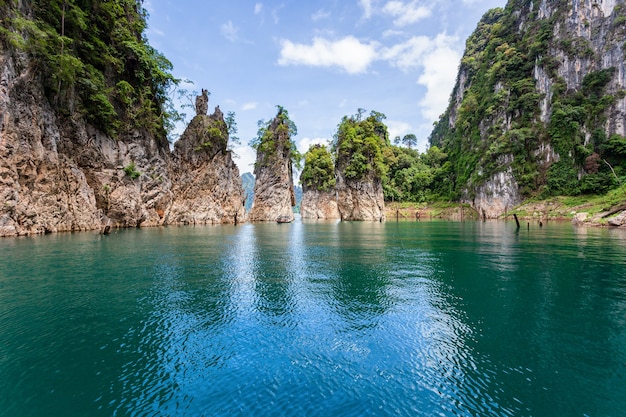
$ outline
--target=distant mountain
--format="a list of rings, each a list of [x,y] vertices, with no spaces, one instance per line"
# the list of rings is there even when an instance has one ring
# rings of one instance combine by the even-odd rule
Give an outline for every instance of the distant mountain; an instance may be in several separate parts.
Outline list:
[[[299,213],[303,194],[303,191],[301,186],[295,185],[294,187],[294,191],[296,202],[296,206],[294,207],[294,211],[295,213]]]
[[[252,205],[254,197],[254,193],[255,177],[251,173],[247,172],[241,175],[244,191],[245,196],[246,194],[246,200],[245,205],[246,211],[249,211]],[[296,185],[294,188],[294,192],[296,200],[296,207],[294,208],[294,212],[298,213],[300,208],[300,204],[302,200],[303,191],[301,186]]]
[[[253,203],[254,196],[254,192],[255,178],[249,171],[241,175],[243,185],[244,193],[246,197],[245,204],[245,208],[248,213]]]

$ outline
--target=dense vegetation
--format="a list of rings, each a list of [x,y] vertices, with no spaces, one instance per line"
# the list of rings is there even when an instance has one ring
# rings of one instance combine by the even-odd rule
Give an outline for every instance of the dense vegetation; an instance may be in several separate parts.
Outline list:
[[[329,191],[335,186],[336,182],[333,157],[327,147],[323,145],[316,144],[311,146],[309,150],[304,155],[304,167],[300,177],[303,187],[320,191]]]
[[[344,116],[338,127],[331,150],[335,153],[337,169],[341,170],[347,180],[359,180],[367,178],[383,178],[387,171],[387,167],[384,161],[384,152],[390,145],[387,128],[383,121],[387,117],[383,114],[373,110],[367,118],[363,119],[364,110],[360,108],[357,114],[350,117]]]
[[[83,114],[87,121],[106,133],[113,136],[135,129],[147,130],[165,145],[168,131],[180,115],[168,101],[168,91],[179,82],[171,74],[172,64],[161,54],[149,45],[143,33],[146,28],[146,13],[142,6],[142,0],[30,0],[20,6],[14,0],[0,0],[0,40],[6,48],[27,53],[37,74],[41,77],[49,101],[62,115],[73,116],[77,111]]]
[[[460,77],[452,97],[463,97],[459,107],[454,101],[436,124],[430,138],[431,146],[437,146],[447,153],[450,165],[449,181],[439,185],[440,194],[454,200],[459,199],[467,189],[469,193],[496,173],[511,167],[523,196],[603,192],[626,180],[625,138],[618,136],[607,138],[605,133],[606,109],[618,99],[624,97],[624,91],[612,95],[605,92],[616,70],[609,68],[589,73],[584,79],[580,91],[568,91],[565,82],[557,73],[559,60],[546,51],[561,50],[565,55],[593,58],[596,53],[585,38],[558,39],[553,35],[557,21],[569,13],[570,2],[553,2],[556,9],[551,18],[536,20],[537,10],[531,8],[529,1],[519,0],[509,2],[505,9],[498,8],[487,12],[468,41],[460,69],[464,77]],[[540,120],[540,103],[545,97],[538,92],[534,73],[537,66],[554,82],[550,106],[552,111],[547,124]],[[610,36],[623,39],[626,19],[615,19]],[[558,162],[550,165],[540,150],[550,146],[557,155]],[[626,14],[623,5],[616,5],[615,14]]]
[[[278,158],[289,158],[295,166],[299,167],[301,162],[302,156],[297,149],[296,144],[290,139],[297,134],[297,128],[295,124],[289,117],[288,111],[281,106],[277,106],[278,110],[276,117],[268,122],[262,120],[258,121],[258,128],[257,137],[248,144],[257,152],[257,161],[255,164],[255,173],[258,168],[269,166]]]
[[[305,163],[300,179],[304,187],[321,191],[329,191],[336,185],[336,171],[341,171],[347,180],[365,180],[370,181],[376,179],[382,182],[385,200],[405,202],[425,202],[440,198],[440,184],[444,183],[450,171],[450,164],[447,160],[447,155],[436,146],[432,146],[423,154],[414,148],[416,144],[416,137],[412,134],[405,135],[404,139],[396,139],[395,143],[404,143],[406,147],[390,145],[387,127],[383,122],[385,115],[373,110],[367,118],[363,118],[364,110],[360,109],[357,114],[344,117],[338,126],[336,134],[330,148],[322,145],[312,145],[304,155]]]

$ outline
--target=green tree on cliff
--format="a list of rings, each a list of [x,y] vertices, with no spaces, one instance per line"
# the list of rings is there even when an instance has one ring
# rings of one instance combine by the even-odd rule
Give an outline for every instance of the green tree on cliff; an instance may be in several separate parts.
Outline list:
[[[347,179],[356,180],[372,177],[382,178],[388,170],[383,156],[386,150],[390,145],[387,128],[383,121],[387,117],[383,114],[373,110],[367,118],[363,119],[361,110],[357,115],[350,117],[344,116],[334,137],[333,150],[336,154],[337,164],[342,170]]]
[[[171,104],[170,91],[179,82],[170,72],[173,66],[164,56],[149,45],[144,33],[146,26],[146,13],[137,0],[32,0],[19,7],[18,2],[0,2],[0,13],[3,17],[3,24],[0,28],[0,41],[7,47],[27,53],[35,64],[34,68],[42,78],[48,99],[60,115],[73,117],[77,113],[81,114],[93,125],[108,134],[114,136],[137,128],[146,130],[158,138],[162,138],[161,145],[167,145],[166,136],[180,115]]]
[[[261,120],[258,121],[258,128],[257,137],[252,140],[249,144],[260,156],[257,160],[257,164],[261,163],[261,166],[268,166],[275,158],[282,157],[288,157],[292,162],[296,168],[300,168],[302,157],[295,144],[290,138],[297,135],[297,128],[295,124],[289,117],[288,111],[283,106],[277,105],[278,112],[275,118],[268,122]]]
[[[320,191],[328,191],[334,187],[336,182],[333,157],[325,145],[314,144],[310,148],[304,155],[304,167],[300,179],[303,186],[307,188],[311,188]]]

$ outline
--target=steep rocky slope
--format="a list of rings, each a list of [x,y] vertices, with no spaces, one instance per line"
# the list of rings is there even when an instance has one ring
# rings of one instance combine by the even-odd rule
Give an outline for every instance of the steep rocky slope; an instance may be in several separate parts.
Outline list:
[[[549,195],[599,192],[615,187],[626,173],[626,43],[626,6],[624,0],[539,0],[510,0],[505,8],[492,10],[484,16],[474,33],[468,40],[448,109],[438,122],[429,142],[444,149],[451,163],[447,193],[452,198],[469,202],[485,217],[497,217],[529,195]]]
[[[105,213],[118,226],[158,225],[161,221],[159,214],[170,202],[168,171],[168,152],[149,135],[139,130],[114,140],[78,117],[59,118],[43,93],[34,68],[27,58],[2,50],[0,56],[0,195],[4,204],[0,208],[0,236],[63,231],[99,229]],[[133,172],[144,173],[138,178],[132,179]]]
[[[202,114],[203,108],[191,122],[183,134],[175,144],[173,156],[173,180],[172,189],[173,201],[166,214],[166,224],[196,224],[237,223],[245,221],[245,196],[239,171],[232,158],[231,152],[227,150],[228,132],[224,117],[218,106],[212,115]]]
[[[361,120],[360,116],[343,119],[338,128],[336,143],[337,152],[335,168],[336,178],[337,204],[342,220],[371,221],[385,221],[383,186],[382,188],[382,177],[385,170],[383,154],[384,148],[389,145],[387,128],[382,121],[385,116],[373,111],[370,116]]]
[[[0,200],[0,237],[52,232],[100,229],[104,223],[114,227],[153,226],[172,223],[243,221],[243,193],[238,172],[223,145],[220,154],[207,156],[207,149],[194,150],[187,143],[203,136],[183,140],[172,158],[165,135],[163,90],[173,80],[166,72],[169,63],[146,44],[138,41],[143,25],[136,3],[118,0],[111,2],[92,2],[88,14],[72,3],[62,9],[42,1],[0,3]],[[97,20],[93,24],[112,25],[109,31],[100,27],[103,38],[95,40],[79,31],[88,16]],[[64,36],[47,23],[48,13],[67,11],[67,24]],[[107,57],[83,54],[93,42],[105,42]],[[210,119],[204,109],[204,115],[193,120],[191,130]],[[120,33],[129,38],[105,38],[113,33]],[[197,178],[189,179],[189,170],[196,170]]]
[[[279,221],[289,222],[294,220],[293,208],[296,204],[293,179],[293,164],[292,160],[295,150],[295,146],[291,140],[297,131],[286,110],[280,107],[277,116],[260,130],[255,147],[257,151],[257,157],[254,172],[256,179],[254,190],[254,201],[248,217],[250,221]]]

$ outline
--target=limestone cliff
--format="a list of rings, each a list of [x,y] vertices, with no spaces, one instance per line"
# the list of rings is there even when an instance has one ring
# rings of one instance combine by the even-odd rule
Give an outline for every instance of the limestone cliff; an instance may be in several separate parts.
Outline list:
[[[62,231],[99,229],[104,215],[108,215],[116,226],[158,225],[162,220],[158,213],[168,205],[170,200],[166,152],[150,137],[138,132],[114,140],[86,123],[80,117],[60,119],[48,102],[39,83],[34,69],[24,56],[14,56],[3,49],[0,53],[0,195],[4,205],[0,208],[0,236],[7,236]],[[134,172],[144,174],[134,179],[124,171],[134,166]]]
[[[337,201],[339,212],[342,220],[371,221],[385,221],[384,200],[382,181],[384,166],[383,149],[389,145],[387,128],[382,121],[385,116],[373,111],[369,117],[361,120],[360,115],[351,117],[344,117],[338,128],[336,145],[337,153],[335,166]]]
[[[340,173],[337,182],[337,197],[338,209],[342,220],[353,221],[381,221],[385,220],[383,189],[381,181],[377,178],[373,178],[356,181],[350,180]]]
[[[239,171],[232,159],[232,153],[227,150],[228,136],[227,128],[223,115],[218,106],[212,115],[208,117],[203,103],[199,109],[199,113],[191,122],[183,134],[175,144],[173,155],[173,183],[172,188],[173,202],[166,214],[166,223],[174,224],[240,223],[245,221],[245,196]]]
[[[249,221],[281,221],[288,222],[293,221],[294,217],[292,208],[296,205],[294,189],[292,161],[294,146],[290,138],[297,132],[295,127],[289,118],[286,110],[280,107],[277,116],[265,126],[260,129],[260,133],[254,146],[257,151],[257,157],[254,172],[256,178],[254,190],[254,201],[248,217]]]
[[[335,190],[329,191],[321,191],[314,189],[308,189],[303,186],[303,197],[300,209],[301,219],[340,219],[341,215],[338,208],[337,199],[337,195]]]
[[[244,197],[238,170],[224,144],[212,146],[201,146],[213,121],[224,122],[219,112],[212,116],[196,116],[176,146],[172,158],[168,149],[158,145],[154,138],[138,130],[114,140],[78,118],[60,120],[48,102],[39,85],[32,80],[32,68],[25,66],[22,73],[16,73],[14,59],[9,55],[0,53],[0,196],[4,204],[0,208],[0,236],[8,236],[67,231],[97,230],[108,217],[113,227],[131,227],[189,223],[232,223],[245,221]]]
[[[618,184],[620,175],[626,174],[626,153],[622,147],[626,133],[626,45],[626,5],[624,0],[575,0],[566,2],[555,0],[510,0],[504,9],[493,9],[484,16],[474,33],[468,40],[448,109],[438,122],[430,138],[431,145],[442,147],[448,154],[451,165],[450,196],[473,204],[476,209],[488,218],[497,217],[528,196],[601,192]]]
[[[341,219],[338,207],[337,200],[335,169],[332,155],[326,146],[317,144],[313,144],[310,148],[304,155],[304,167],[300,177],[300,181],[303,189],[303,195],[300,210],[301,217],[304,219]]]
[[[117,74],[106,67],[110,61],[83,56],[67,47],[61,55],[42,55],[38,48],[42,43],[59,38],[55,28],[38,21],[44,29],[33,30],[34,25],[26,25],[30,32],[18,31],[25,19],[33,15],[29,3],[1,3],[0,52],[0,222],[0,237],[65,231],[98,230],[105,224],[115,227],[153,226],[174,223],[183,223],[190,219],[215,222],[243,221],[241,181],[228,151],[207,156],[208,147],[200,149],[196,155],[185,145],[190,139],[183,141],[172,158],[158,110],[161,103],[157,93],[165,84],[142,85],[141,95],[133,96],[140,86],[130,84],[134,75],[141,75],[146,83],[151,82],[149,69],[141,68],[130,50],[123,50],[117,69],[125,79],[105,78],[104,74]],[[46,74],[43,69],[55,59],[63,59],[82,70],[73,79],[60,77],[68,74]],[[124,16],[139,16],[135,7],[124,3],[123,7],[101,9],[122,14],[109,22],[120,25]],[[36,11],[46,9],[45,2],[35,1]],[[77,13],[71,19],[85,19],[88,15]],[[111,44],[108,53],[116,53],[116,45]],[[143,43],[134,47],[153,51]],[[191,125],[203,124],[206,115]],[[91,35],[81,38],[80,42],[87,43]],[[105,64],[99,69],[95,67],[96,61]],[[65,37],[72,36],[69,25]],[[192,171],[197,178],[188,179]]]

